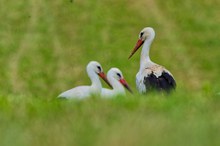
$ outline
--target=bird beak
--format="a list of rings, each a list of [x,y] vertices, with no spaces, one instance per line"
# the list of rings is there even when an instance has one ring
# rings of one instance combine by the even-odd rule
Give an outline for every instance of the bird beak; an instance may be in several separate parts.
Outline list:
[[[99,77],[101,77],[109,86],[109,87],[113,88],[112,87],[108,80],[107,79],[106,74],[105,76],[104,72],[100,72],[99,74],[98,72]]]
[[[127,83],[125,79],[120,79],[119,82],[131,93],[133,93],[131,89]]]
[[[127,58],[130,59],[133,55],[140,47],[144,42],[143,40],[139,39],[136,44],[129,57]]]

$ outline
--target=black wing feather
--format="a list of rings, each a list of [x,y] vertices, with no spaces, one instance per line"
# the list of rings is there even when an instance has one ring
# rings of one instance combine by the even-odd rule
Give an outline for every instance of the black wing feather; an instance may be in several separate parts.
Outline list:
[[[173,77],[168,73],[164,71],[158,78],[155,76],[153,72],[148,76],[146,77],[144,77],[144,82],[146,89],[146,91],[152,90],[165,91],[169,93],[172,89],[175,89],[176,85],[176,83]]]
[[[152,72],[149,76],[145,77],[144,78],[144,82],[146,89],[146,91],[151,90],[159,89],[158,79]]]
[[[163,90],[168,91],[170,88],[170,86],[166,79],[162,76],[161,76],[158,78],[159,82],[159,86],[161,90]]]
[[[166,79],[170,86],[174,89],[176,88],[176,83],[173,77],[168,73],[164,71],[162,74],[162,76]]]

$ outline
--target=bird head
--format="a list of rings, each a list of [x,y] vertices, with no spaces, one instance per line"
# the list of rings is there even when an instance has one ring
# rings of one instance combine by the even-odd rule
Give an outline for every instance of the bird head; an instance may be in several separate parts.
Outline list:
[[[134,55],[132,54],[136,54],[135,53],[142,45],[146,40],[152,41],[153,40],[155,36],[155,32],[153,28],[149,27],[145,27],[144,30],[143,28],[139,34],[139,38],[129,57],[127,58],[129,59]]]
[[[117,68],[112,68],[108,71],[108,75],[106,76],[111,76],[117,80],[131,93],[133,93],[131,89],[126,81],[123,76],[122,72]]]
[[[93,71],[101,78],[112,88],[112,87],[108,80],[107,79],[107,78],[100,63],[99,63],[96,61],[90,61],[90,62],[87,66],[87,72]]]

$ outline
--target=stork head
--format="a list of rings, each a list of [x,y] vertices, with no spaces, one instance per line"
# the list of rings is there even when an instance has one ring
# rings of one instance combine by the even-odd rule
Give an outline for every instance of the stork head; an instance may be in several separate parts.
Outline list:
[[[89,75],[91,71],[92,72],[96,74],[100,77],[111,87],[112,87],[108,80],[107,79],[107,78],[100,63],[96,61],[90,61],[88,65],[87,66],[87,71]]]
[[[144,30],[143,28],[139,34],[139,38],[129,57],[130,58],[134,55],[132,54],[136,54],[135,53],[142,45],[145,41],[147,41],[152,42],[155,36],[155,32],[153,28],[149,27],[145,27]]]
[[[133,93],[131,89],[126,81],[123,76],[122,72],[117,68],[112,68],[108,71],[107,76],[109,77],[110,76],[114,78],[120,82],[130,93]]]

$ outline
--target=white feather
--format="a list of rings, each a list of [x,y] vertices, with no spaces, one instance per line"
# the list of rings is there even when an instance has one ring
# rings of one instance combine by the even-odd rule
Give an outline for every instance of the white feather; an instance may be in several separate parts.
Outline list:
[[[122,72],[117,68],[112,68],[108,71],[107,76],[107,78],[111,85],[112,85],[113,89],[110,89],[102,88],[101,95],[103,97],[108,98],[120,95],[125,95],[125,91],[123,86],[122,85],[118,80],[117,73],[119,73],[123,79],[123,77]]]
[[[87,98],[93,95],[100,95],[102,86],[97,73],[99,70],[98,71],[97,66],[101,66],[98,62],[94,61],[91,61],[87,66],[87,73],[88,75],[91,80],[92,84],[91,86],[79,86],[66,91],[62,93],[57,97],[60,98],[71,98],[80,99]],[[101,69],[102,71],[102,68]]]

